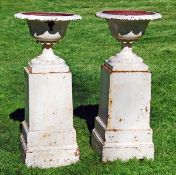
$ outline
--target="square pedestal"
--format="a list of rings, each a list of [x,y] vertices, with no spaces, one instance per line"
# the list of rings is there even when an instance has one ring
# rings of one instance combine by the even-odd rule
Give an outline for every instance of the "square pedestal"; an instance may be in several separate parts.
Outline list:
[[[96,149],[102,157],[102,161],[112,161],[118,159],[124,160],[128,160],[134,158],[141,159],[145,158],[152,159],[154,158],[154,146],[152,140],[152,130],[150,127],[150,111],[151,89],[151,72],[114,72],[109,70],[106,66],[102,66],[101,77],[100,98],[99,113],[95,120],[95,127],[92,134],[92,147]]]
[[[25,163],[29,168],[30,166],[35,167],[46,168],[67,165],[74,163],[79,160],[79,151],[76,140],[76,134],[75,130],[73,126],[73,117],[72,94],[72,78],[70,72],[64,73],[59,73],[31,74],[27,68],[25,68],[26,101],[25,112],[25,120],[22,124],[22,128],[21,141]]]

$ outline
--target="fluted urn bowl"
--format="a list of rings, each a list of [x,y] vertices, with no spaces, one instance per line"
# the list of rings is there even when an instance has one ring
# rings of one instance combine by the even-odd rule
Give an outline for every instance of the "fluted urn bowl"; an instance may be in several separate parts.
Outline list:
[[[54,54],[52,48],[54,43],[58,42],[59,40],[63,38],[67,30],[68,25],[70,21],[78,20],[81,19],[81,16],[70,13],[58,12],[23,12],[15,14],[16,19],[17,18],[26,20],[28,25],[31,36],[35,38],[37,42],[41,43],[43,47],[43,51],[41,55],[40,55],[36,58],[30,61],[29,65],[28,69],[29,68],[32,73],[39,73],[58,72],[68,72],[69,70],[68,66],[65,63],[65,61]]]
[[[20,19],[24,19],[28,21],[27,22],[31,36],[35,38],[37,41],[44,42],[56,42],[62,38],[63,38],[66,32],[68,25],[70,21],[75,20],[81,19],[82,18],[78,15],[75,15],[70,13],[56,12],[20,12],[22,13],[18,13],[14,16]]]
[[[114,37],[120,41],[133,41],[137,40],[144,35],[146,29],[150,20],[161,18],[161,15],[158,13],[147,11],[139,11],[121,10],[112,10],[108,11],[105,11],[99,12],[95,15],[98,17],[107,19],[109,27],[109,29],[113,37]]]
[[[121,44],[122,48],[121,52],[117,54],[114,56],[110,57],[110,59],[105,61],[105,63],[111,70],[118,71],[148,71],[148,66],[144,64],[142,58],[141,58],[132,52],[132,43],[135,41],[139,40],[144,34],[149,23],[149,21],[161,18],[161,16],[159,13],[147,11],[125,10],[111,10],[107,11],[104,11],[96,13],[96,16],[100,18],[106,19],[108,23],[109,29],[113,37],[118,40]]]

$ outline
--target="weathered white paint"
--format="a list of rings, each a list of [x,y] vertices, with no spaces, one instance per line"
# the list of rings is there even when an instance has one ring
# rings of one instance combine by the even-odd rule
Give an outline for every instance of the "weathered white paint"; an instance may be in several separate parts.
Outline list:
[[[42,52],[42,54],[37,57],[33,59],[28,63],[31,73],[46,73],[61,72],[69,72],[69,68],[68,66],[63,59],[55,55],[51,47],[47,48],[44,48]]]
[[[162,17],[161,14],[155,12],[147,11],[133,10],[135,11],[131,10],[117,10],[118,11],[121,12],[121,15],[119,12],[118,16],[117,14],[110,13],[106,13],[112,11],[116,11],[116,10],[111,10],[109,11],[105,11],[97,12],[96,15],[97,17],[106,19],[111,20],[111,19],[113,20],[117,20],[122,21],[120,20],[127,21],[136,21],[147,20],[151,21],[149,20],[154,20],[158,19]],[[132,14],[123,13],[123,11],[134,12],[139,12],[139,14],[136,15]],[[142,13],[140,15],[140,11],[141,12],[146,12],[146,14],[142,14]]]
[[[152,159],[154,158],[154,146],[152,140],[152,130],[150,127],[150,111],[151,89],[151,74],[148,70],[148,66],[144,64],[142,58],[141,58],[132,52],[132,43],[140,39],[144,34],[150,20],[162,18],[160,14],[154,12],[136,11],[123,11],[116,10],[112,11],[105,11],[96,13],[97,17],[103,18],[107,19],[109,29],[113,37],[121,43],[122,51],[104,62],[106,63],[102,67],[100,94],[100,98],[99,113],[95,120],[95,127],[92,134],[92,146],[102,155],[102,161],[115,160],[117,159],[126,160],[133,158],[141,159],[145,158]]]
[[[43,47],[43,53],[29,62],[30,72],[34,73],[65,72],[69,72],[69,68],[66,64],[64,60],[55,55],[52,49],[53,45],[65,36],[68,26],[69,22],[73,20],[77,20],[81,19],[81,16],[77,15],[60,12],[52,12],[54,13],[48,12],[23,12],[15,14],[15,17],[27,20],[27,22],[31,36],[35,38],[37,42],[41,43]]]
[[[148,71],[148,66],[144,63],[143,62],[142,58],[141,58],[132,52],[132,47],[126,46],[123,48],[122,48],[121,52],[117,54],[114,56],[110,57],[110,59],[109,60],[105,60],[105,65],[110,69],[114,71]]]
[[[100,102],[99,109],[99,114],[95,121],[95,127],[93,131],[92,140],[92,145],[102,156],[102,161],[114,160],[118,159],[127,160],[136,157],[137,159],[141,159],[145,158],[152,159],[154,158],[154,146],[152,140],[152,130],[150,127],[150,111],[151,89],[151,72],[113,72],[105,66],[102,67],[101,82]]]
[[[28,166],[44,168],[54,167],[66,165],[77,162],[79,159],[79,151],[78,146],[76,140],[76,134],[75,130],[73,126],[73,117],[72,94],[72,80],[70,72],[64,73],[56,73],[34,74],[30,73],[26,67],[25,70],[26,92],[25,120],[22,124],[23,127],[21,137],[21,141],[26,165]]]
[[[15,17],[21,19],[27,20],[40,21],[47,21],[45,22],[50,21],[71,21],[78,20],[82,19],[80,15],[65,13],[66,12],[21,12],[16,14],[15,13]],[[50,15],[42,15],[47,13]],[[30,15],[28,14],[30,13]],[[54,14],[56,15],[53,15]],[[60,14],[62,15],[59,15]]]

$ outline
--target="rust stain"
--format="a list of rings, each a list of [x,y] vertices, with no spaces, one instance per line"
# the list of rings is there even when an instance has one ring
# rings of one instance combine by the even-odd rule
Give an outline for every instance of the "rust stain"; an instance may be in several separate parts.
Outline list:
[[[49,137],[51,135],[49,133],[45,133],[43,136],[45,139],[45,137]]]
[[[137,136],[135,136],[134,139],[135,142],[139,141],[137,138]]]
[[[109,129],[106,131],[115,131],[115,132],[120,130],[118,129]]]
[[[110,115],[108,115],[107,122],[107,128],[111,128],[110,125],[111,121],[110,123],[111,119]]]
[[[31,151],[26,151],[26,153],[34,153]]]
[[[109,68],[104,65],[100,66],[105,69],[104,70],[108,73],[111,73],[112,72]]]
[[[107,127],[110,128],[111,126],[112,110],[112,99],[110,95],[109,96],[109,104],[108,104],[110,111],[109,110],[110,115],[109,113],[108,116]],[[110,90],[111,92],[111,89]],[[109,93],[110,93],[110,92],[109,91]]]
[[[146,105],[145,110],[147,113],[148,111],[148,109]]]
[[[80,152],[78,148],[75,153],[74,152],[75,156],[80,156]]]
[[[27,67],[27,68],[30,74],[32,74],[32,70],[30,66]]]
[[[119,70],[110,70],[106,65],[102,65],[102,66],[106,71],[110,73],[115,72],[119,73],[117,72],[122,73],[130,73],[141,72],[145,73],[146,72],[150,72],[148,71],[143,71],[139,70],[141,71],[136,70],[132,71],[123,70],[117,71]]]
[[[112,99],[110,97],[109,101],[109,105],[111,108],[112,104]]]
[[[120,117],[119,122],[121,122],[125,119],[121,118]]]

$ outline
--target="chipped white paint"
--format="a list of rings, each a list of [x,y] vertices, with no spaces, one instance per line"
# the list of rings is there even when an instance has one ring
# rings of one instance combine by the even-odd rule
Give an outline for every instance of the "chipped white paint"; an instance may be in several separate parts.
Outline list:
[[[43,45],[43,51],[41,55],[31,61],[25,71],[26,98],[25,115],[25,120],[22,124],[21,143],[25,162],[28,167],[32,167],[47,168],[68,165],[79,161],[79,151],[76,139],[76,132],[73,126],[73,117],[72,94],[72,77],[68,67],[65,63],[65,61],[54,54],[52,48],[53,44],[57,42],[64,37],[70,20],[82,19],[79,15],[61,13],[31,12],[26,13],[21,13],[14,15],[18,18],[27,20],[31,36]]]
[[[64,73],[58,73],[36,74],[31,74],[27,68],[25,68],[26,94],[25,120],[22,124],[23,127],[21,137],[21,141],[26,165],[28,166],[44,168],[55,167],[59,166],[66,165],[77,162],[79,159],[79,151],[78,146],[76,140],[76,134],[75,130],[73,126],[73,117],[72,94],[72,80],[70,72]]]
[[[148,67],[144,62],[143,64],[143,59],[132,52],[132,48],[127,46],[125,46],[121,51],[120,53],[116,54],[116,55],[109,58],[109,60],[106,60],[105,63],[109,69],[113,70],[114,71],[148,71]]]
[[[117,11],[122,12],[120,15],[120,12],[117,16],[117,14],[110,13],[112,11],[107,11],[97,12],[96,15],[97,17],[107,19],[124,20],[131,21],[136,20],[134,21],[138,20],[136,21],[145,20],[153,20],[158,19],[162,17],[161,14],[155,12],[145,11],[146,12],[145,16],[144,14],[139,15],[141,14],[133,15],[135,14],[123,14],[124,10],[119,10]],[[143,12],[141,11],[130,11],[129,9],[129,12]],[[109,12],[109,13],[105,13],[108,12]]]
[[[69,22],[73,20],[77,20],[81,19],[81,16],[72,14],[64,13],[58,12],[60,13],[42,12],[30,12],[24,13],[26,12],[16,13],[15,17],[27,20],[28,25],[31,36],[35,38],[37,42],[41,43],[43,47],[43,53],[29,62],[30,71],[33,73],[39,73],[60,72],[69,72],[69,68],[66,64],[64,60],[55,55],[52,49],[54,43],[58,42],[61,39],[65,36],[66,31],[68,27]]]
[[[66,13],[64,12],[21,12],[16,14],[15,13],[15,17],[21,19],[29,20],[38,21],[36,20],[41,21],[69,21],[80,20],[81,18],[81,16],[79,15]],[[43,15],[44,13],[48,13],[50,15]],[[32,14],[28,15],[30,14],[28,13],[34,13]],[[62,15],[57,15],[60,14]],[[67,15],[64,15],[65,14]]]
[[[144,64],[142,58],[141,58],[132,52],[132,43],[141,38],[145,31],[150,20],[156,19],[161,17],[161,15],[152,12],[136,11],[105,11],[105,12],[96,13],[98,17],[107,19],[110,31],[113,37],[114,37],[121,42],[122,48],[121,52],[112,57],[108,60],[106,60],[104,65],[102,66],[101,77],[100,98],[99,113],[95,120],[95,127],[92,134],[92,145],[99,153],[102,157],[102,161],[112,161],[117,159],[126,160],[133,158],[141,159],[145,158],[152,159],[154,158],[154,146],[152,140],[152,130],[150,127],[150,111],[151,89],[151,74],[148,70],[148,66]],[[146,14],[141,16],[140,14]]]
[[[118,159],[127,160],[135,157],[138,159],[149,158],[154,159],[154,146],[152,140],[152,131],[149,124],[150,118],[150,111],[151,89],[151,74],[148,72],[113,72],[105,66],[102,67],[101,84],[101,89],[99,110],[99,114],[95,121],[95,127],[93,131],[92,140],[92,146],[99,151],[102,156],[102,160],[105,161],[110,160],[110,161]]]

